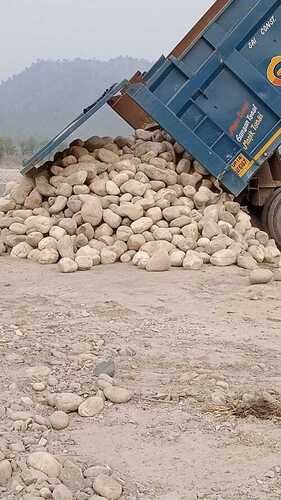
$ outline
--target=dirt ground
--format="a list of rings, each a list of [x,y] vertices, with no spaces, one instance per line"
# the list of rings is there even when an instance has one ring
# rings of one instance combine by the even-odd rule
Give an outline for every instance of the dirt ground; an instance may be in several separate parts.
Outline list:
[[[205,499],[238,500],[281,499],[281,454],[280,423],[276,421],[261,421],[251,417],[244,419],[207,413],[206,406],[212,399],[216,401],[241,394],[265,390],[273,394],[281,392],[280,351],[281,320],[280,303],[280,283],[254,287],[248,285],[247,272],[240,269],[222,269],[207,267],[201,272],[174,270],[167,273],[151,274],[123,264],[99,267],[89,272],[67,275],[59,274],[55,266],[44,267],[30,262],[3,257],[0,261],[0,340],[2,375],[0,381],[0,440],[23,440],[26,454],[41,437],[40,432],[23,429],[11,432],[11,424],[7,419],[5,408],[19,409],[21,396],[28,396],[36,400],[36,412],[49,411],[42,403],[43,394],[35,395],[24,375],[26,367],[42,365],[49,367],[58,380],[57,391],[72,390],[84,396],[92,393],[95,384],[94,367],[99,357],[115,359],[116,379],[121,385],[134,391],[134,398],[125,405],[107,404],[102,416],[84,420],[76,414],[71,417],[71,424],[65,431],[45,433],[48,451],[57,455],[66,455],[85,465],[107,464],[124,483],[124,500],[188,500]]]

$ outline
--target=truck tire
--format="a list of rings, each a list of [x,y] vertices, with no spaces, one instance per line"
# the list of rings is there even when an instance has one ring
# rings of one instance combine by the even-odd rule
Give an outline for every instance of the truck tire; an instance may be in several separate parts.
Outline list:
[[[275,240],[278,247],[281,248],[281,189],[279,188],[274,192],[274,196],[271,197],[269,206],[267,214],[267,218],[268,230],[271,237]]]
[[[269,222],[268,220],[269,210],[273,201],[275,197],[278,193],[278,190],[274,190],[267,200],[264,206],[263,207],[261,216],[261,220],[263,228],[264,231],[269,232]]]

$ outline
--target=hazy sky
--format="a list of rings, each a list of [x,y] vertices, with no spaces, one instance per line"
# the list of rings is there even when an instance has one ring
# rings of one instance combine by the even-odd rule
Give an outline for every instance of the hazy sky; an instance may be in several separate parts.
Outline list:
[[[1,0],[0,61],[0,81],[20,71],[38,59],[71,59],[76,57],[87,58],[108,59],[120,55],[128,55],[154,60],[163,53],[167,53],[185,34],[211,4],[215,0],[54,0]]]

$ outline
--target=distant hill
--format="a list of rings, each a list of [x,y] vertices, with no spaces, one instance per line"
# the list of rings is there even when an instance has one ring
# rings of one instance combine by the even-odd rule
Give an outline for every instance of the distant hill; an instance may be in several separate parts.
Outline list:
[[[138,70],[145,71],[152,65],[149,61],[127,57],[119,57],[109,61],[89,60],[76,59],[71,61],[38,61],[18,75],[12,77],[0,85],[0,136],[10,137],[14,139],[25,139],[33,137],[39,140],[44,140],[52,137],[85,108],[92,103],[109,87],[114,83],[131,76]],[[90,135],[117,135],[128,131],[128,128],[118,116],[109,109],[106,108],[89,121],[78,134],[82,137]]]

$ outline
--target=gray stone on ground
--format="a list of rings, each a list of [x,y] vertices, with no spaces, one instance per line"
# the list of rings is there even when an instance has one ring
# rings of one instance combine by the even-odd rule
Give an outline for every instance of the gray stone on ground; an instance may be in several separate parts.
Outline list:
[[[97,363],[95,369],[95,374],[97,377],[103,374],[109,375],[110,377],[114,377],[115,373],[115,364],[114,360],[110,359],[109,360],[105,360]]]
[[[93,266],[93,261],[92,257],[84,255],[85,256],[81,255],[77,257],[76,257],[75,261],[78,266],[78,270],[81,271],[85,271],[90,270]]]
[[[72,493],[65,485],[61,484],[56,486],[55,487],[53,491],[53,500],[73,500],[73,496]]]
[[[221,267],[225,267],[233,265],[237,262],[237,255],[234,251],[229,249],[224,249],[226,250],[221,250],[212,255],[210,262],[215,266]]]
[[[275,270],[273,274],[274,274],[274,281],[281,281],[281,269],[276,269],[278,270]]]
[[[56,394],[48,394],[47,397],[47,401],[49,405],[57,408],[57,410],[67,413],[75,412],[83,401],[82,397],[74,393],[60,393]]]
[[[250,270],[254,270],[258,268],[258,266],[257,262],[251,255],[247,254],[243,255],[238,256],[237,263],[238,266],[245,269]]]
[[[37,451],[39,452],[34,452],[30,454],[27,458],[27,464],[31,467],[45,474],[51,478],[57,478],[60,474],[61,470],[61,466],[54,456],[49,453],[45,452],[41,452]]]
[[[59,411],[55,411],[50,417],[50,422],[52,426],[53,429],[58,430],[62,430],[69,426],[69,416],[65,412]]]
[[[87,399],[78,407],[78,412],[81,417],[93,417],[101,413],[104,408],[104,400],[100,397],[91,397]]]
[[[171,260],[168,254],[165,250],[159,250],[154,253],[149,260],[146,267],[146,270],[150,272],[160,272],[169,271],[171,266]]]
[[[12,476],[12,468],[11,463],[7,460],[4,460],[0,461],[0,486],[6,486],[9,481],[11,480]]]
[[[60,260],[58,264],[60,272],[65,273],[73,273],[77,271],[78,269],[78,263],[73,260],[67,257],[65,257]]]
[[[81,468],[75,463],[68,459],[64,462],[63,467],[60,475],[60,479],[63,484],[67,487],[74,493],[81,490],[83,488],[84,484],[84,479]]]
[[[121,497],[122,493],[122,487],[120,483],[113,478],[109,476],[103,474],[95,478],[93,484],[93,488],[95,492],[109,500],[117,500]]]
[[[104,389],[104,394],[107,399],[116,404],[120,404],[129,402],[132,397],[132,393],[128,390],[123,388],[107,385]]]
[[[250,284],[254,285],[261,284],[266,284],[272,281],[274,276],[271,270],[267,269],[257,269],[253,271],[252,271],[250,275]]]

